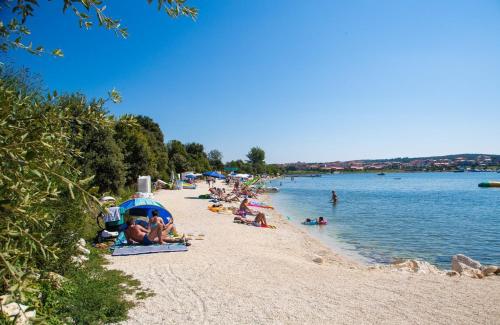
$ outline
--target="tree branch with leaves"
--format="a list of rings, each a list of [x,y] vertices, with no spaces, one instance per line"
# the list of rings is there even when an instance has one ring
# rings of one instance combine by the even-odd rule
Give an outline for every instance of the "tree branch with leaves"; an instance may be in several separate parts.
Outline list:
[[[40,6],[40,0],[5,0],[0,2],[0,47],[0,51],[6,52],[12,49],[22,49],[32,54],[39,55],[46,53],[45,49],[42,45],[34,46],[31,40],[26,39],[32,34],[27,25],[28,19],[35,14],[36,8]],[[63,14],[70,11],[77,17],[80,28],[88,30],[96,24],[100,27],[113,31],[117,35],[124,38],[128,38],[128,33],[127,28],[123,26],[120,19],[113,18],[106,13],[107,6],[103,0],[57,0],[62,3],[62,10]],[[174,18],[184,16],[196,19],[199,11],[195,8],[187,5],[185,0],[146,0],[149,5],[156,3],[156,7],[158,11],[164,11],[169,17]],[[52,55],[60,57],[64,55],[62,49],[54,49],[50,51]],[[47,2],[57,2],[53,1],[47,0]]]

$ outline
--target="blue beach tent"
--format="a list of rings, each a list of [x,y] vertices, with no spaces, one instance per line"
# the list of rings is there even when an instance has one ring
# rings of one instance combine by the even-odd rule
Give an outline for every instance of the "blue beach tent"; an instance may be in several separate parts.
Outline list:
[[[133,216],[147,217],[150,218],[152,217],[152,213],[155,209],[166,224],[168,223],[172,217],[171,213],[160,203],[151,199],[145,198],[136,198],[123,202],[120,206],[120,211],[123,217],[128,211],[128,215]]]
[[[203,173],[203,176],[208,176],[222,179],[226,177],[225,176],[217,172],[213,171],[211,171]]]

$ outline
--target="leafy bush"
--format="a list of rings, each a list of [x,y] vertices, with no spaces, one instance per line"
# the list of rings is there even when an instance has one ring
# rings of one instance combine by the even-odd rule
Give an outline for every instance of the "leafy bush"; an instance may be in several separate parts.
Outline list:
[[[127,312],[133,305],[131,301],[126,299],[126,295],[135,295],[137,299],[144,299],[152,294],[139,288],[140,283],[122,272],[115,270],[108,270],[103,266],[107,262],[96,250],[92,250],[89,262],[81,268],[70,271],[66,275],[68,280],[60,289],[56,289],[47,282],[41,283],[41,302],[40,315],[47,322],[53,324],[64,324],[70,318],[77,324],[106,324],[126,320]]]
[[[60,105],[55,94],[44,97],[39,90],[28,83],[29,78],[24,74],[13,75],[2,72],[0,84],[0,216],[3,224],[0,228],[0,294],[10,294],[16,301],[25,302],[37,299],[35,279],[52,265],[63,267],[69,263],[69,259],[60,259],[65,255],[71,255],[74,244],[82,235],[89,217],[100,207],[93,194],[95,190],[89,188],[92,177],[83,178],[76,164],[78,152],[72,145],[72,140],[82,138],[83,129],[74,126],[104,126],[110,121],[104,117],[98,105],[89,107],[78,117],[73,116],[69,107]]]

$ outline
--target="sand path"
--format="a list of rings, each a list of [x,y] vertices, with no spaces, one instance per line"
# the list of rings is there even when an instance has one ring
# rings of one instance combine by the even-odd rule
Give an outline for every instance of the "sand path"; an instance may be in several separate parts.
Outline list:
[[[188,252],[110,258],[113,267],[131,274],[142,282],[143,286],[153,290],[156,295],[140,303],[129,313],[130,319],[125,324],[361,324],[472,324],[500,324],[500,277],[489,277],[483,280],[432,275],[420,275],[369,269],[336,255],[328,248],[276,214],[269,217],[269,222],[279,229],[264,229],[232,223],[233,216],[213,213],[207,210],[208,201],[192,198],[207,193],[207,186],[203,184],[196,190],[168,191],[157,192],[155,199],[163,203],[174,215],[176,224],[182,233],[204,233],[204,240],[194,240]],[[323,256],[325,261],[321,266],[311,260],[318,255]]]

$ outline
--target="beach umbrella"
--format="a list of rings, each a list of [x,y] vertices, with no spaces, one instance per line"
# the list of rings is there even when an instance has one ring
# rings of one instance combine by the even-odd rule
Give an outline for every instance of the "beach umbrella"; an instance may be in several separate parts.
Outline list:
[[[186,178],[188,178],[193,179],[197,177],[193,174],[188,174],[183,176]]]
[[[206,176],[218,178],[222,179],[226,177],[225,176],[217,172],[213,171],[211,171],[203,173],[203,176]]]

